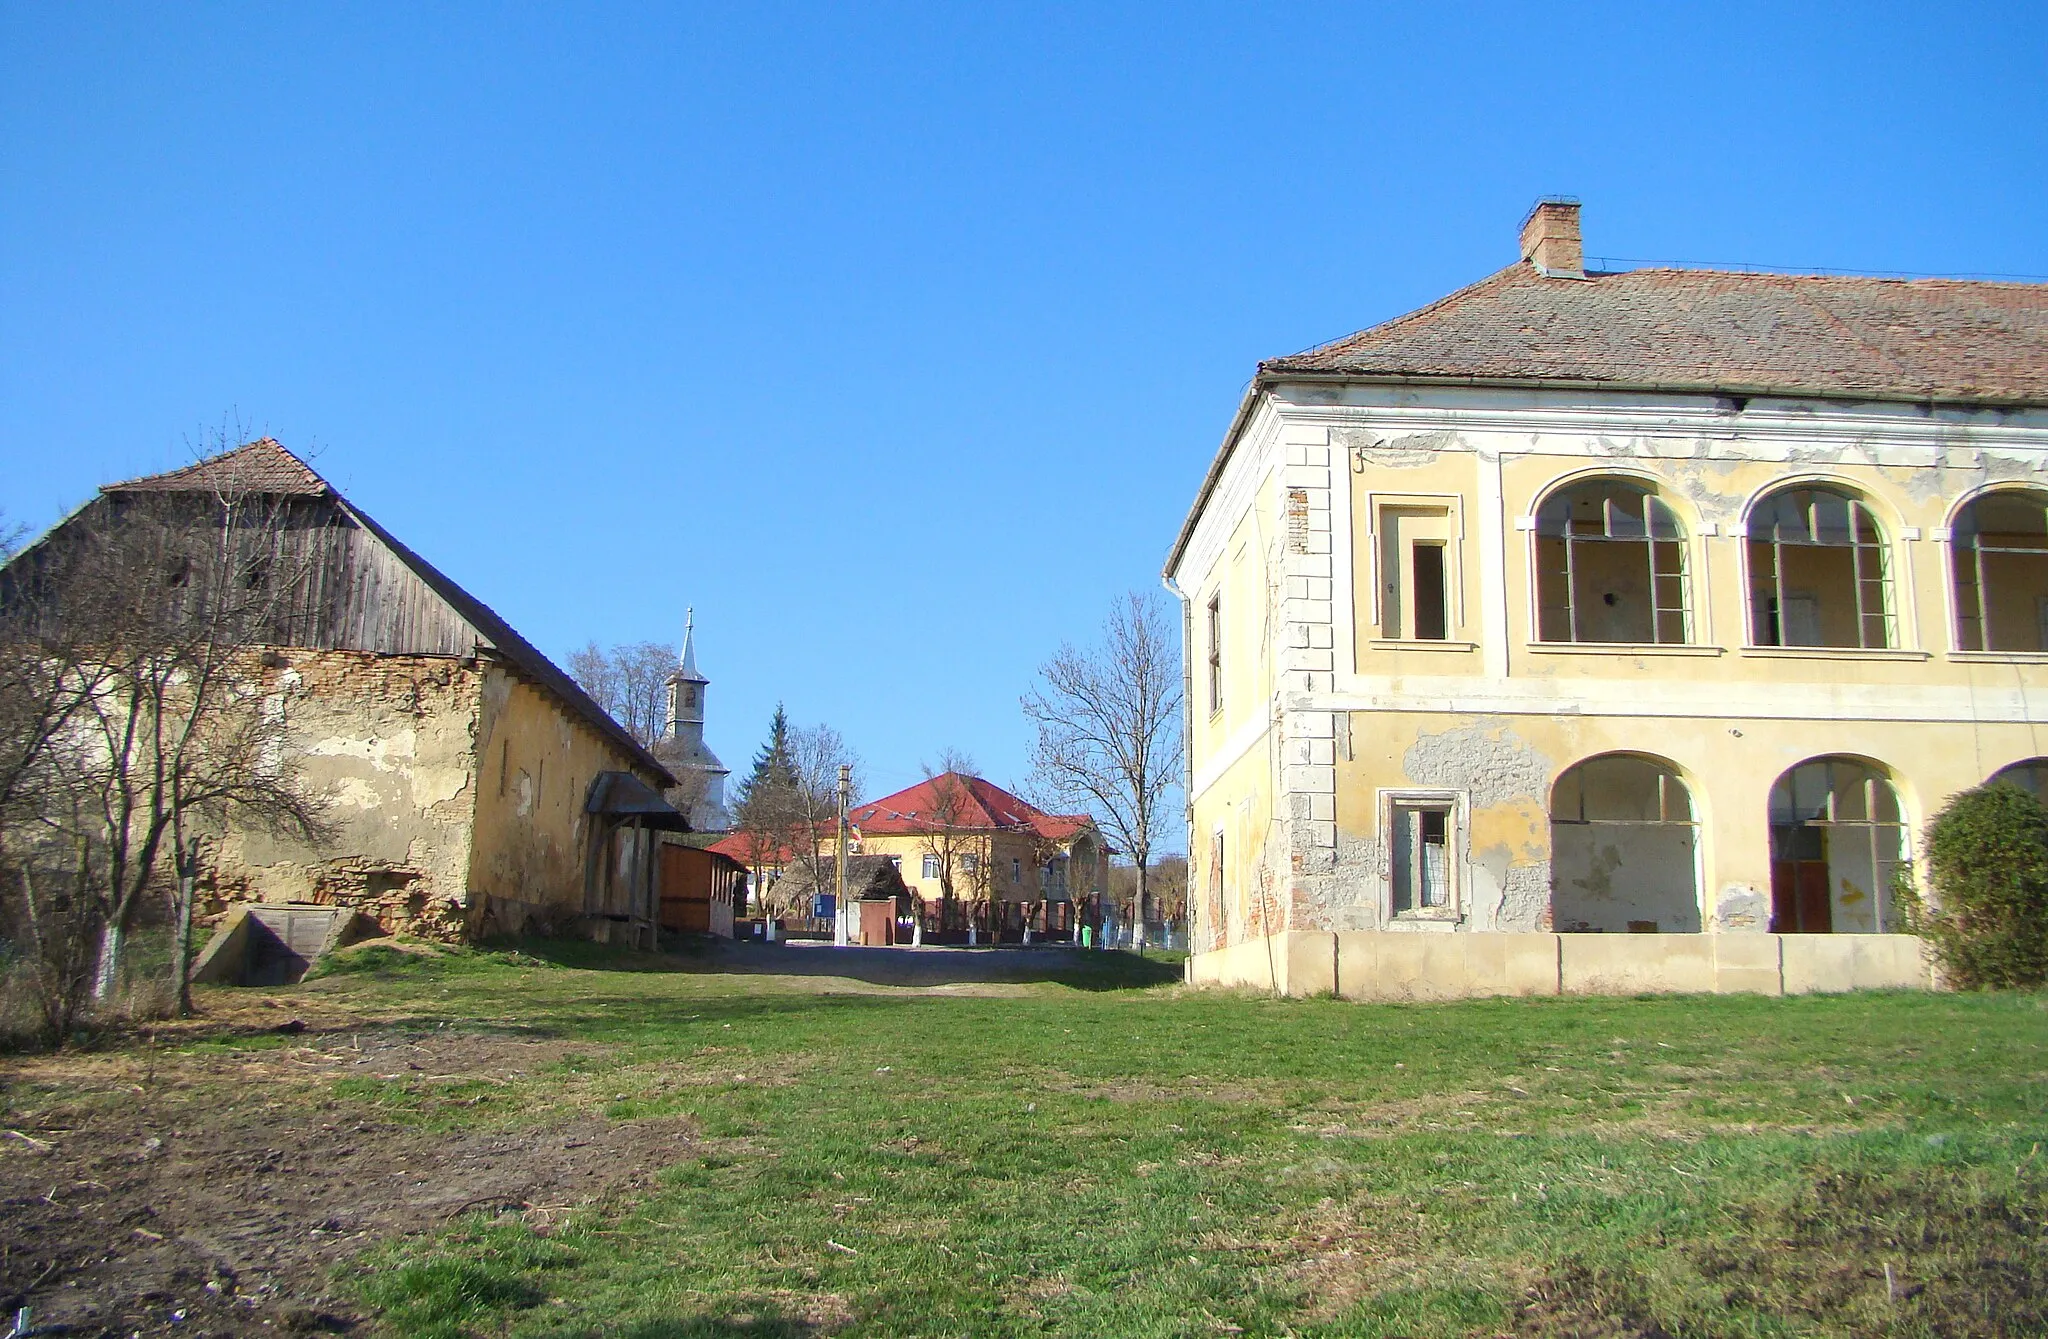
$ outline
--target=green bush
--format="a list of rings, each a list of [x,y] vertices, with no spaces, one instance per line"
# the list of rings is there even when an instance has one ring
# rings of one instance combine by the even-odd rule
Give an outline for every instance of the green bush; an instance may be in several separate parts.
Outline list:
[[[2004,783],[1984,786],[1952,796],[1930,825],[1926,846],[1928,874],[1934,897],[1933,906],[1908,897],[1908,927],[1930,940],[1948,982],[1957,989],[2037,988],[2048,982],[2048,809],[2029,792]]]

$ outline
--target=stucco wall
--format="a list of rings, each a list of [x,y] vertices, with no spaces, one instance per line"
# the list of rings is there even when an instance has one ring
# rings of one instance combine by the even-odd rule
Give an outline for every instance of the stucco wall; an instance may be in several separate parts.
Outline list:
[[[1223,904],[1197,943],[1247,943],[1268,928],[1238,914],[1259,872],[1237,870],[1236,809],[1270,802],[1269,871],[1286,926],[1299,930],[1538,933],[1563,928],[1551,890],[1564,879],[1568,920],[1615,932],[1635,921],[1686,931],[1764,933],[1771,919],[1770,787],[1785,770],[1826,755],[1874,760],[1894,779],[1910,852],[1945,797],[2048,750],[2048,655],[1968,653],[1958,647],[1948,537],[1958,504],[1986,488],[2048,484],[2048,412],[1618,393],[1352,384],[1276,387],[1252,408],[1171,576],[1189,600],[1195,707],[1190,735],[1192,899],[1200,909],[1212,888],[1204,861],[1215,831],[1226,831]],[[1539,643],[1535,513],[1553,488],[1597,476],[1651,485],[1682,524],[1691,635],[1683,646]],[[1750,600],[1756,550],[1745,529],[1758,498],[1787,483],[1838,487],[1865,498],[1884,535],[1893,644],[1883,649],[1756,646]],[[1550,788],[1572,764],[1611,751],[1667,759],[1691,792],[1695,831],[1569,832],[1553,867]],[[1455,919],[1409,925],[1390,918],[1386,845],[1391,796],[1420,789],[1457,805],[1460,904]],[[1439,507],[1446,517],[1447,636],[1438,642],[1390,638],[1380,610],[1386,508]],[[1239,665],[1273,663],[1267,690],[1209,720],[1204,694],[1206,596],[1226,591],[1226,653]],[[1880,880],[1846,852],[1827,871],[1836,930],[1874,929]],[[1277,545],[1283,585],[1273,606],[1233,597],[1233,565],[1248,536]],[[1647,592],[1618,578],[1600,586],[1601,607],[1622,610]]]
[[[264,711],[284,721],[287,745],[308,790],[324,799],[337,836],[332,846],[319,850],[240,825],[225,833],[211,861],[214,894],[220,899],[352,905],[375,919],[383,930],[449,939],[460,935],[466,914],[470,821],[475,794],[475,726],[484,675],[474,662],[447,657],[385,656],[345,651],[284,650],[266,658]]]
[[[1053,851],[1033,838],[1013,833],[997,833],[987,837],[958,839],[953,848],[956,856],[955,894],[965,901],[985,895],[997,902],[1033,902],[1046,897],[1041,862]],[[924,874],[924,858],[932,850],[926,839],[917,835],[865,834],[850,849],[860,854],[896,857],[905,886],[929,904],[936,904],[942,896],[941,879]],[[1067,900],[1079,901],[1107,888],[1107,862],[1098,843],[1090,842],[1068,865]],[[990,862],[990,876],[985,882],[957,867],[960,857],[970,853]],[[1013,861],[1018,877],[1012,878]]]
[[[1932,979],[1920,940],[1907,935],[1640,935],[1331,933],[1292,931],[1193,956],[1186,973],[1195,986],[1245,987],[1294,996],[1329,994],[1359,1000],[1420,1000],[1560,994],[1723,993],[1793,994],[1930,987]]]
[[[478,745],[479,768],[473,841],[468,868],[473,931],[516,934],[528,928],[561,929],[584,912],[586,840],[591,821],[585,810],[594,778],[602,771],[632,771],[655,783],[622,748],[562,708],[553,697],[494,663],[485,667],[480,686]]]

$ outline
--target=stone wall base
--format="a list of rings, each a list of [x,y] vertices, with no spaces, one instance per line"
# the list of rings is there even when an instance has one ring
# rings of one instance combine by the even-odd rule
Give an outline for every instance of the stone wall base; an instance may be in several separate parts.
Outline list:
[[[1801,994],[1869,989],[1934,988],[1934,976],[1918,937],[1895,934],[1780,935],[1772,934],[1631,934],[1331,932],[1290,931],[1195,955],[1188,960],[1187,981],[1194,986],[1247,987],[1295,996],[1328,995],[1364,1000],[1437,1000],[1480,997],[1575,994],[1710,993]]]

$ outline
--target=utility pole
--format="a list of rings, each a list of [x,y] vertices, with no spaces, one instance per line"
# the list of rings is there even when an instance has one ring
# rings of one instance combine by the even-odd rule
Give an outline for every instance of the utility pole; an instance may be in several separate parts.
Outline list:
[[[850,795],[850,766],[842,763],[838,769],[837,794],[835,935],[835,945],[844,946],[848,944],[847,915],[847,852],[848,838],[847,811]]]

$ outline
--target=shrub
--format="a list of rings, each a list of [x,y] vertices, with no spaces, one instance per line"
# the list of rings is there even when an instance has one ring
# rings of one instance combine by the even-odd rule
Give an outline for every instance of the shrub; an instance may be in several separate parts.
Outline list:
[[[1953,795],[1931,823],[1925,845],[1933,906],[1910,896],[1905,904],[1908,926],[1930,941],[1949,983],[1958,989],[2037,988],[2048,981],[2048,808],[2028,792],[2008,784],[1994,784]]]

